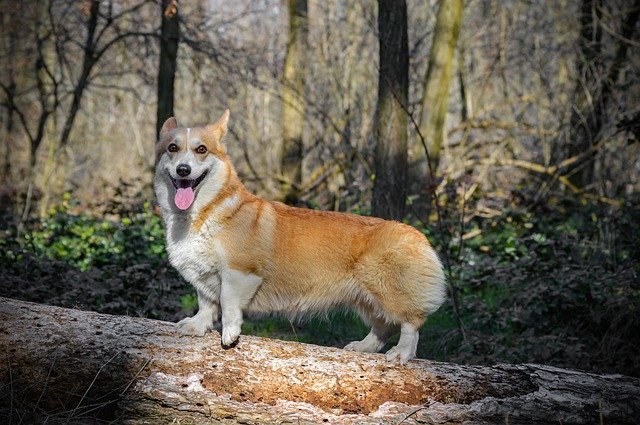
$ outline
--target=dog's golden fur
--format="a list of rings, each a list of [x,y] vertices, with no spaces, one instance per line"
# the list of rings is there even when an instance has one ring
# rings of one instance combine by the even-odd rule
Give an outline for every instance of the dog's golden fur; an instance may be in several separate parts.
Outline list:
[[[223,343],[229,344],[239,336],[238,309],[242,311],[279,312],[294,316],[309,312],[325,311],[334,306],[353,307],[373,329],[365,340],[349,344],[346,348],[363,351],[378,351],[390,335],[401,331],[400,342],[389,353],[389,359],[405,362],[416,355],[417,332],[427,317],[442,304],[445,294],[442,266],[425,236],[413,227],[397,222],[350,214],[297,208],[259,198],[250,193],[240,181],[221,142],[226,130],[228,111],[218,123],[206,127],[190,129],[186,132],[188,140],[184,140],[185,129],[180,129],[170,118],[165,125],[157,147],[158,169],[155,182],[167,227],[168,249],[171,261],[198,290],[201,308],[210,309],[211,313],[196,321],[190,317],[181,327],[185,333],[199,334],[203,333],[203,320],[217,319],[219,307],[222,311]],[[210,162],[207,175],[199,187],[195,202],[189,211],[179,211],[170,203],[171,188],[166,176],[177,163],[167,152],[167,145],[181,140],[180,153],[199,143],[207,147],[205,158],[191,155],[191,161]],[[183,250],[193,250],[195,257]],[[232,319],[225,320],[225,310]]]

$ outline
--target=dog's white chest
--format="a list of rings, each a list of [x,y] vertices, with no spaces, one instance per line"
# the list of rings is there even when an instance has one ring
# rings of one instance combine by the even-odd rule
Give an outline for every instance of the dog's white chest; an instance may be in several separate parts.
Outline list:
[[[200,234],[192,233],[185,229],[184,232],[176,231],[172,232],[169,225],[167,236],[167,251],[170,262],[182,275],[185,279],[198,288],[203,283],[210,282],[212,278],[219,274],[221,263],[221,259],[214,248],[214,241],[210,238],[202,237]]]

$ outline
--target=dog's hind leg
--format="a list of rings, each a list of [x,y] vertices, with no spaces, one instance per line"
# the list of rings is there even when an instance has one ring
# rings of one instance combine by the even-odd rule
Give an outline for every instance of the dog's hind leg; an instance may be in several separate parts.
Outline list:
[[[387,360],[394,362],[398,362],[401,364],[405,364],[416,356],[417,347],[419,336],[418,329],[413,325],[409,323],[403,323],[401,326],[401,331],[399,340],[397,345],[391,348],[386,354]]]
[[[380,326],[374,325],[367,336],[362,341],[354,341],[348,344],[344,348],[345,350],[354,351],[374,353],[382,349],[389,338],[397,332],[397,328],[392,325],[386,325]]]
[[[372,326],[368,335],[362,341],[354,341],[348,344],[344,348],[345,350],[375,353],[382,349],[389,338],[394,335],[399,331],[399,326],[387,322],[383,319],[375,316],[374,310],[370,307],[359,306],[358,313],[365,323]]]

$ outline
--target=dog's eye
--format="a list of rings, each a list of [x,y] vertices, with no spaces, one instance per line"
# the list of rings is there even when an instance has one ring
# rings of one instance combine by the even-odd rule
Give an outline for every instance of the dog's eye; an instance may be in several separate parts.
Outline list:
[[[171,143],[167,148],[168,152],[177,152],[179,150],[177,145],[175,143]]]
[[[202,145],[201,145],[197,147],[195,151],[199,154],[204,154],[208,151],[207,150],[206,146]]]

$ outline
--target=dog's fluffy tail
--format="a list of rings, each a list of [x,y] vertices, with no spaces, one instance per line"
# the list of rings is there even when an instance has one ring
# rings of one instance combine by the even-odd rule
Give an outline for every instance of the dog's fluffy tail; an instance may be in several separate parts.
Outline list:
[[[436,311],[444,302],[446,297],[446,279],[444,273],[442,263],[434,250],[430,245],[425,249],[424,256],[427,260],[428,268],[427,280],[428,280],[426,288],[427,293],[425,308],[427,315],[429,315]]]

